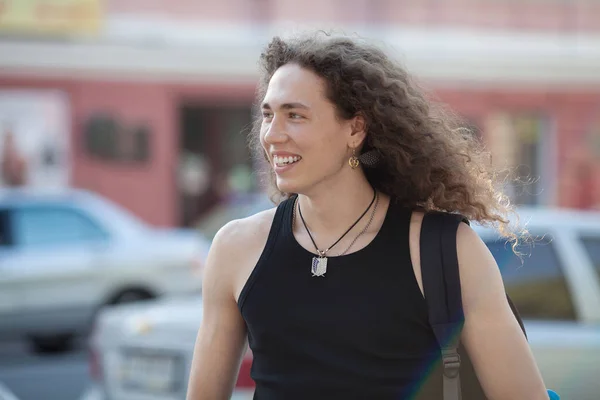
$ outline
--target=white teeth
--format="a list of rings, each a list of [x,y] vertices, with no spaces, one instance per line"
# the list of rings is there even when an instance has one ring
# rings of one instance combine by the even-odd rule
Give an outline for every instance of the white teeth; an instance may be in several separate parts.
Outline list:
[[[290,156],[284,157],[278,156],[274,156],[273,158],[274,164],[278,166],[282,166],[296,162],[300,160],[300,157],[296,156]]]

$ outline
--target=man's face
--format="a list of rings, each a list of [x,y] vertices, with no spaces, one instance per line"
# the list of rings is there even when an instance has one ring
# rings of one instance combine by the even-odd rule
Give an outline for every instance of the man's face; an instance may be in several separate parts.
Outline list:
[[[347,163],[351,125],[351,121],[340,121],[336,116],[336,108],[325,96],[326,85],[322,78],[310,71],[295,64],[286,64],[278,69],[270,80],[262,106],[263,118],[260,136],[261,143],[275,172],[278,189],[288,193],[305,193],[340,172]]]

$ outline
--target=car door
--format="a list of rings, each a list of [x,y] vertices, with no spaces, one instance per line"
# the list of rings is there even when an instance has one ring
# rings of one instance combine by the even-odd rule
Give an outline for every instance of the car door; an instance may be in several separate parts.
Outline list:
[[[581,245],[584,255],[588,259],[593,272],[594,279],[597,284],[597,287],[600,287],[600,226],[595,230],[590,229],[577,231],[575,239],[579,245]],[[600,319],[600,311],[596,316]],[[595,323],[600,323],[597,319]]]
[[[108,235],[100,225],[79,209],[59,203],[48,203],[15,207],[11,212],[10,218],[14,241],[14,247],[10,260],[13,269],[19,270],[19,284],[24,290],[20,301],[22,310],[20,324],[27,331],[38,332],[46,327],[54,331],[76,329],[89,322],[89,316],[98,300],[92,297],[94,285],[98,282],[97,275],[105,247],[109,239]]]
[[[574,252],[580,251],[581,267],[581,278],[586,280],[586,285],[579,285],[578,291],[582,294],[582,299],[589,304],[590,311],[587,317],[583,332],[576,340],[576,346],[580,352],[576,364],[569,374],[573,379],[564,383],[574,386],[572,398],[598,398],[600,391],[600,381],[598,377],[598,371],[595,366],[600,359],[600,224],[593,227],[589,226],[585,228],[573,229],[571,236]]]
[[[18,278],[18,266],[11,262],[11,254],[13,254],[13,242],[9,222],[9,211],[4,207],[0,209],[0,337],[12,336],[18,331],[15,331],[15,324],[19,315],[22,311],[22,291],[23,289]]]
[[[579,303],[573,296],[573,291],[578,289],[576,283],[571,281],[568,269],[572,267],[565,263],[566,258],[558,252],[564,251],[566,238],[558,231],[529,227],[532,240],[518,246],[516,255],[510,245],[504,240],[490,241],[486,243],[497,262],[502,274],[507,292],[515,304],[524,321],[530,345],[548,388],[555,390],[566,398],[591,398],[579,396],[583,393],[588,393],[589,388],[582,387],[585,383],[573,380],[575,371],[580,370],[587,360],[585,341],[589,339],[592,332],[581,320]],[[580,375],[581,380],[586,378]]]

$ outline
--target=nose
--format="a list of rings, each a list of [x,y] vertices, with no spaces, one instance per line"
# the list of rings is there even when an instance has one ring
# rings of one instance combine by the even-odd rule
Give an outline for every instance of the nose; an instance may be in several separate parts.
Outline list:
[[[267,124],[263,124],[263,141],[267,144],[278,144],[287,141],[287,136],[281,122],[280,118],[275,117]]]

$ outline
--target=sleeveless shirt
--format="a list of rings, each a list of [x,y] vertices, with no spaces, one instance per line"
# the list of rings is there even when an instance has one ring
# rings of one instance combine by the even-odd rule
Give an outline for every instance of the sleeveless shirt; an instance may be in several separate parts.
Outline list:
[[[428,318],[428,310],[414,274],[409,249],[409,227],[411,211],[391,201],[379,232],[366,247],[343,256],[328,257],[327,271],[325,277],[312,277],[311,262],[314,255],[299,244],[291,231],[295,196],[282,202],[277,208],[265,247],[255,267],[240,294],[238,306],[247,328],[249,346],[253,353],[251,376],[256,384],[254,400],[335,399],[442,399],[441,382],[431,385],[433,366],[439,358],[439,351]]]

